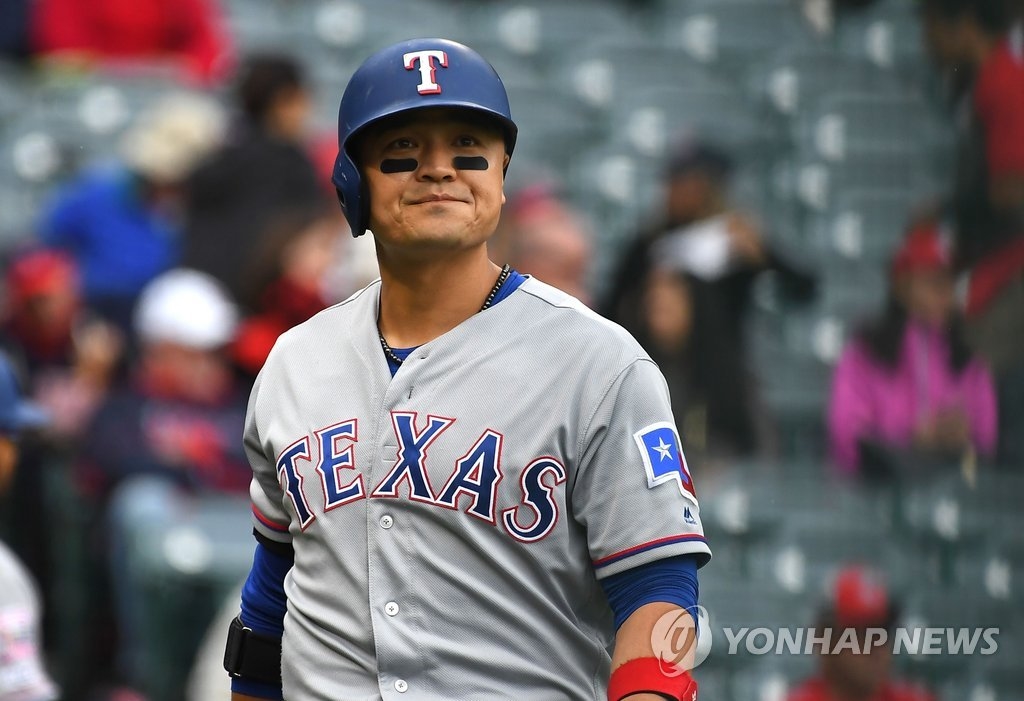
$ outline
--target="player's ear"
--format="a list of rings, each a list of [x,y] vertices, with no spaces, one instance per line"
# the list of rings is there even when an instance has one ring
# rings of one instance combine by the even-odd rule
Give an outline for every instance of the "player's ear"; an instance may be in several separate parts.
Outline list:
[[[502,171],[505,172],[510,162],[511,156],[506,152],[503,157],[503,162]]]

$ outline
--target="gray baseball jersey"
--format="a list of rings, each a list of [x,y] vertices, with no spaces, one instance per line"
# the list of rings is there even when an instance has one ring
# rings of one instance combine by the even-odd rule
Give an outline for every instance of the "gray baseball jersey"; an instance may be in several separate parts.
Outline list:
[[[17,557],[4,543],[0,542],[0,701],[50,701],[59,697],[58,691],[44,669],[40,642],[40,603],[36,585],[29,572]]]
[[[294,544],[295,564],[284,581],[288,604],[284,625],[282,672],[285,698],[290,701],[459,700],[514,698],[518,701],[605,700],[613,635],[612,616],[598,579],[667,556],[690,553],[709,558],[691,478],[680,449],[663,377],[644,351],[624,330],[596,315],[572,297],[530,277],[506,299],[416,350],[392,378],[377,338],[378,281],[281,336],[253,389],[244,440],[255,472],[251,488],[255,529],[271,540]]]

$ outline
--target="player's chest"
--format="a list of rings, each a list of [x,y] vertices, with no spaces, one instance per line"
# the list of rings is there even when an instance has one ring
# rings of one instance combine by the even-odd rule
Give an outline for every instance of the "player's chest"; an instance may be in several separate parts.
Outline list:
[[[571,399],[548,387],[549,398],[542,403],[506,386],[481,387],[462,381],[457,383],[397,382],[376,393],[356,388],[328,397],[294,397],[290,410],[277,412],[269,427],[277,473],[286,493],[287,506],[304,531],[321,518],[357,518],[367,500],[395,500],[432,518],[459,519],[469,516],[503,530],[515,539],[529,542],[547,536],[566,507],[565,493],[578,459]]]

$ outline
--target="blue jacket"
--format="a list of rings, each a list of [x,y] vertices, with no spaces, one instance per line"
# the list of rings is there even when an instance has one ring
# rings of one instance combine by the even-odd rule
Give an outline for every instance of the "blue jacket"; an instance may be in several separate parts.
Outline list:
[[[88,301],[100,297],[135,297],[147,282],[176,263],[179,253],[179,228],[168,216],[143,200],[138,179],[122,166],[110,164],[91,168],[62,188],[44,214],[37,229],[43,244],[67,250],[79,264],[84,295]]]

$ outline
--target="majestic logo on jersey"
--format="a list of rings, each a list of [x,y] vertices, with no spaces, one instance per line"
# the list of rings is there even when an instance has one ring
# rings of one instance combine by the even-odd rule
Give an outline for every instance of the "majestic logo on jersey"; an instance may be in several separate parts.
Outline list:
[[[504,475],[501,464],[504,436],[487,428],[450,468],[451,473],[440,490],[435,490],[428,477],[428,450],[457,420],[428,414],[424,421],[414,412],[393,411],[390,415],[397,444],[394,463],[372,490],[364,487],[364,475],[356,466],[358,423],[356,419],[349,419],[315,431],[314,438],[304,437],[283,450],[277,461],[278,476],[302,531],[315,521],[317,511],[309,501],[310,489],[303,475],[313,463],[315,448],[320,450],[313,469],[319,478],[324,500],[321,513],[367,498],[399,498],[465,513],[504,530],[514,539],[526,543],[539,541],[551,532],[558,520],[560,497],[554,492],[568,479],[565,467],[554,457],[538,458],[522,469],[519,490],[512,505],[500,510],[498,487]]]
[[[682,494],[696,499],[695,488],[681,446],[675,427],[669,422],[661,422],[647,426],[633,434],[637,444],[646,470],[649,488],[668,482],[676,482]]]
[[[438,94],[442,92],[441,87],[436,81],[436,71],[438,66],[448,68],[448,56],[443,50],[419,50],[403,54],[403,62],[406,70],[413,70],[418,69],[420,74],[420,82],[417,86],[418,94]]]

